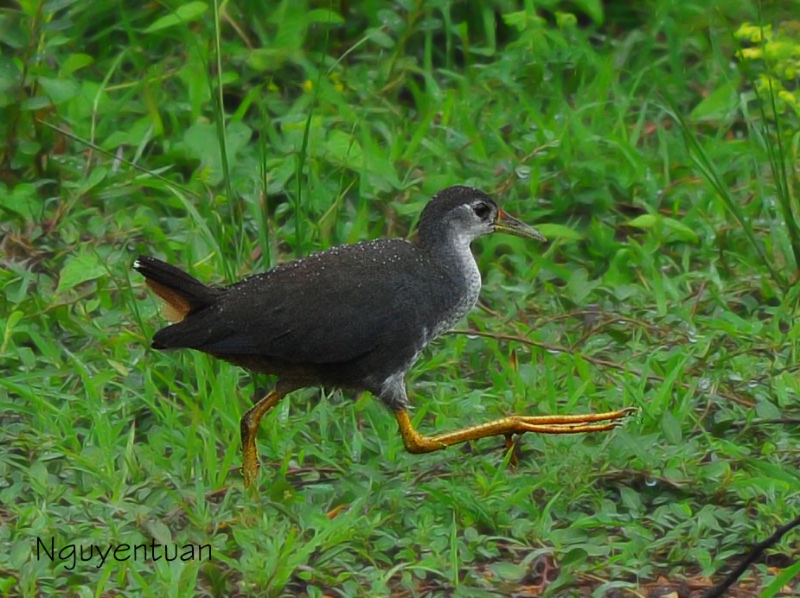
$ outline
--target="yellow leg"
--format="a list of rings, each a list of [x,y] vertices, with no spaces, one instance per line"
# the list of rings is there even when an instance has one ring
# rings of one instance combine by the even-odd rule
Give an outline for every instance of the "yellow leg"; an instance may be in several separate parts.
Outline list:
[[[278,403],[287,393],[276,389],[270,392],[245,413],[240,422],[243,459],[242,464],[242,470],[245,488],[249,487],[255,482],[259,468],[258,455],[256,444],[256,437],[260,422],[264,415]]]
[[[595,414],[552,416],[511,416],[452,432],[433,436],[423,436],[414,429],[407,411],[403,410],[396,411],[396,417],[405,446],[408,451],[415,454],[437,451],[456,444],[491,436],[502,435],[508,438],[513,434],[521,434],[527,432],[550,434],[568,434],[598,432],[610,430],[620,425],[622,419],[637,411],[637,408],[627,408],[622,410]]]

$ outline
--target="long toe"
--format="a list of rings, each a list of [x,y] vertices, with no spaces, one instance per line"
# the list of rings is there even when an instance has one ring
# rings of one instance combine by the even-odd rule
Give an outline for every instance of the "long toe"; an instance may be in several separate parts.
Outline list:
[[[612,430],[623,425],[621,421],[609,421],[602,423],[581,423],[557,424],[533,424],[521,421],[518,426],[517,433],[522,433],[526,432],[546,434],[576,434],[583,433],[602,432]]]

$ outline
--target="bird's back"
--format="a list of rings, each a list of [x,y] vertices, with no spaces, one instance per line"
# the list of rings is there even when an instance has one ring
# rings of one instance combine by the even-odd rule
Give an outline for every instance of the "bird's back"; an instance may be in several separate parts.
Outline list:
[[[157,333],[153,343],[163,348],[194,348],[265,373],[296,372],[297,377],[325,384],[362,387],[366,375],[375,381],[407,369],[435,332],[442,333],[442,322],[452,321],[459,293],[451,277],[424,250],[404,240],[392,239],[346,245],[282,265],[225,288],[212,305]]]

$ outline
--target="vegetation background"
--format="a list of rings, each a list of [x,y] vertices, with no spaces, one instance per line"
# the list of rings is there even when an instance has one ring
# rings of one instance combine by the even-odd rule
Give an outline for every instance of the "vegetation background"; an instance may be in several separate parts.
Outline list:
[[[0,9],[0,595],[523,596],[649,596],[670,588],[685,597],[704,588],[751,546],[800,513],[798,337],[798,77],[800,58],[799,2],[686,0],[623,2],[593,0],[165,2],[139,3],[72,0],[24,0]],[[456,182],[479,186],[552,239],[546,247],[501,235],[475,243],[485,284],[480,310],[428,350],[409,375],[416,422],[423,431],[442,431],[511,413],[570,413],[638,406],[640,415],[612,434],[562,438],[527,435],[517,443],[519,466],[512,467],[497,438],[423,457],[405,454],[394,420],[373,397],[299,391],[267,418],[259,439],[263,465],[258,496],[242,492],[238,418],[270,383],[193,352],[159,353],[148,349],[151,334],[163,324],[158,305],[130,266],[140,252],[163,258],[220,284],[324,247],[382,236],[407,236],[430,195]],[[52,562],[35,556],[37,537],[63,545],[211,544],[212,560],[186,561]],[[789,533],[734,589],[735,596],[772,595],[795,591],[800,541]]]

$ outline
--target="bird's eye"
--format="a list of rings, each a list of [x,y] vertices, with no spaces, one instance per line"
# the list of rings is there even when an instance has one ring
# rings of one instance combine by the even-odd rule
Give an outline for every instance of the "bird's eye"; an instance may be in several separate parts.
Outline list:
[[[491,207],[487,204],[483,202],[479,202],[473,206],[473,211],[479,218],[484,219],[491,213]]]

